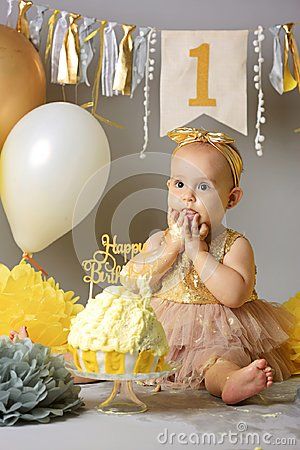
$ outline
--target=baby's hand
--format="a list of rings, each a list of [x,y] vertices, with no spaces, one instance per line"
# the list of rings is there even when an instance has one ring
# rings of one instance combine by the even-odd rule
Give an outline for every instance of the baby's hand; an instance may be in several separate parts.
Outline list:
[[[177,250],[181,253],[184,249],[183,223],[185,215],[185,211],[179,212],[170,207],[168,209],[168,223],[169,229],[165,236],[166,243]]]
[[[16,330],[11,330],[9,334],[9,338],[12,342],[17,336],[20,339],[24,339],[28,337],[27,327],[23,326],[19,329],[19,332],[15,331]]]
[[[197,212],[194,216],[190,227],[188,218],[185,216],[183,225],[184,231],[185,247],[185,251],[188,257],[194,262],[197,256],[201,252],[208,252],[208,246],[205,240],[209,232],[209,228],[206,223],[202,223],[199,229],[200,216]]]

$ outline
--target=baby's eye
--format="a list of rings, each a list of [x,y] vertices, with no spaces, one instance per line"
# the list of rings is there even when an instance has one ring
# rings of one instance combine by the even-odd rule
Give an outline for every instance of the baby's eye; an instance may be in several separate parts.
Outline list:
[[[181,188],[185,185],[184,184],[182,181],[178,180],[176,180],[174,184],[175,184],[175,187]]]
[[[198,189],[202,190],[200,191],[205,191],[210,189],[210,185],[207,183],[203,182],[198,185]]]

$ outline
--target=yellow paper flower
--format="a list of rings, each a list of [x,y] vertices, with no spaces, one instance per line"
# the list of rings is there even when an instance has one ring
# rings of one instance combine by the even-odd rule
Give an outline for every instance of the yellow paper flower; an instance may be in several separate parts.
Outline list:
[[[59,352],[63,352],[67,351],[67,340],[69,332],[71,319],[77,315],[77,313],[83,309],[82,305],[76,303],[80,297],[74,297],[74,292],[70,291],[66,292],[59,288],[59,284],[55,282],[54,278],[43,279],[41,272],[36,270],[24,260],[10,271],[4,264],[0,264],[0,335],[8,335],[11,330],[19,330],[21,326],[26,326],[31,340],[36,343],[51,347],[52,351]]]
[[[288,342],[291,354],[290,355],[291,359],[294,363],[296,367],[294,374],[300,374],[300,292],[297,292],[294,297],[292,297],[287,301],[283,303],[283,306],[291,313],[296,317],[296,321],[295,326],[290,335],[290,338]]]

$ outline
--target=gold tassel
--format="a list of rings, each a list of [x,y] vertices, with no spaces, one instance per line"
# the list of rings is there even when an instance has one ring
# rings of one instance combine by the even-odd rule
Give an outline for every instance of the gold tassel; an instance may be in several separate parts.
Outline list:
[[[61,10],[55,9],[48,21],[48,31],[46,47],[45,54],[45,63],[47,63],[50,53],[52,46],[52,44],[54,29],[55,24],[58,18],[58,13],[59,15],[60,11]]]
[[[30,35],[29,32],[29,26],[27,17],[26,13],[31,7],[33,3],[29,1],[20,0],[18,5],[19,9],[19,13],[17,23],[17,31],[22,34],[23,34],[28,40]]]
[[[76,23],[82,16],[78,14],[69,13],[69,20],[70,22],[68,30],[64,39],[63,45],[61,49],[59,61],[59,67],[57,79],[58,83],[63,84],[77,84],[78,80],[78,73],[80,53],[80,47],[78,33],[78,24]]]
[[[99,54],[98,63],[94,80],[92,91],[92,101],[82,104],[81,107],[85,109],[91,108],[92,115],[96,117],[99,120],[109,125],[114,126],[118,128],[124,128],[124,126],[119,124],[118,123],[105,118],[97,113],[97,109],[99,100],[99,88],[102,69],[103,56],[104,48],[104,29],[106,25],[107,21],[103,20],[101,23],[100,27],[90,33],[84,40],[86,42],[95,37],[98,32],[99,34]]]
[[[284,81],[283,79],[284,87],[284,92],[290,91],[294,89],[297,85],[300,93],[300,62],[298,50],[296,41],[294,37],[293,32],[294,23],[289,23],[282,25],[285,31],[284,62]],[[294,77],[290,72],[288,60],[290,50],[292,55],[293,60],[294,72]]]
[[[122,25],[124,32],[124,36],[120,44],[119,55],[113,86],[113,90],[121,91],[123,95],[131,95],[132,64],[133,42],[131,33],[133,32],[136,27],[135,25]]]
[[[102,69],[103,56],[104,48],[104,29],[106,25],[107,21],[106,20],[102,20],[99,29],[99,54],[98,65],[94,81],[92,92],[92,102],[93,100],[92,112],[93,116],[95,114],[97,109],[99,97],[99,88]],[[86,42],[89,39],[85,39]]]

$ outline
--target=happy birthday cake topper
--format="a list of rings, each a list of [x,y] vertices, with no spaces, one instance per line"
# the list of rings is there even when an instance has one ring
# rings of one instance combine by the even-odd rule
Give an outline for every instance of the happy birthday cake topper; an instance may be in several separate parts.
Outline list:
[[[107,233],[101,236],[101,242],[104,250],[99,249],[93,254],[93,258],[82,261],[82,266],[86,273],[83,278],[83,281],[90,284],[90,291],[89,298],[92,298],[93,285],[102,283],[119,284],[120,277],[120,273],[122,269],[122,265],[118,264],[116,258],[117,255],[122,255],[125,263],[137,254],[141,252],[144,243],[117,243],[117,235],[113,236],[112,241]]]

